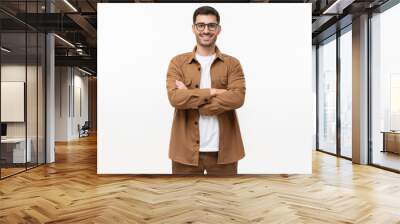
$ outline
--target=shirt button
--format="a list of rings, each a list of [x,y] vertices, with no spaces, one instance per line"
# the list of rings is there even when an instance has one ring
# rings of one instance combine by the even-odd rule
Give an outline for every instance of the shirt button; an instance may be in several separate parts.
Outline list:
[[[200,86],[197,84],[196,83],[195,88],[198,88]]]

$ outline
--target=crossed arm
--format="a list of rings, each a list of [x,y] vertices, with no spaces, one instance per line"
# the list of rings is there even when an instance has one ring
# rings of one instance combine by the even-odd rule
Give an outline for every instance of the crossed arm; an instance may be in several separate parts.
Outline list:
[[[172,60],[169,66],[167,76],[167,83],[168,97],[172,106],[178,109],[198,109],[201,115],[217,115],[227,111],[239,108],[243,105],[245,96],[245,80],[242,68],[239,61],[236,59],[232,59],[234,63],[232,67],[229,71],[227,89],[217,89],[213,88],[197,89],[188,89],[183,82],[183,77],[176,63]]]

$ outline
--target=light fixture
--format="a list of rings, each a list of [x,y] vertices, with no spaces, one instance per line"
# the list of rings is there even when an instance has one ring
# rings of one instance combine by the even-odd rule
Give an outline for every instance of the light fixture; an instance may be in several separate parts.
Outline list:
[[[78,11],[68,0],[64,0],[64,1],[73,11],[78,12]]]
[[[75,45],[74,45],[65,39],[60,36],[56,34],[54,34],[56,37],[68,45],[74,48],[75,48]]]
[[[78,70],[79,70],[84,73],[90,75],[88,76],[92,76],[93,75],[89,72],[78,67],[77,66]]]
[[[342,14],[344,9],[354,2],[356,0],[337,0],[325,10],[324,11],[322,14]]]
[[[0,47],[1,51],[3,51],[7,53],[10,53],[12,51],[4,47],[1,47],[1,49]]]
[[[84,53],[83,49],[79,48],[77,48],[76,51],[78,55],[86,55],[86,53]]]

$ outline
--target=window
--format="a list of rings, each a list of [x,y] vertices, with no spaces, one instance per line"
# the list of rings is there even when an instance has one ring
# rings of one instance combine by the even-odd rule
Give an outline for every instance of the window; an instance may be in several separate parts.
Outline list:
[[[340,123],[340,144],[341,142],[340,152],[341,156],[352,158],[352,38],[351,25],[345,30],[343,31],[340,37]]]
[[[336,44],[335,35],[331,38],[325,43],[319,45],[318,52],[318,117],[318,149],[332,153],[336,153],[336,83]]]
[[[400,34],[398,31],[398,26],[400,19],[400,5],[397,5],[379,14],[375,14],[371,19],[371,33],[372,46],[371,53],[372,64],[371,79],[371,122],[372,152],[371,154],[372,164],[396,170],[400,170],[400,132],[399,134],[400,127],[400,64],[398,59],[400,58]]]

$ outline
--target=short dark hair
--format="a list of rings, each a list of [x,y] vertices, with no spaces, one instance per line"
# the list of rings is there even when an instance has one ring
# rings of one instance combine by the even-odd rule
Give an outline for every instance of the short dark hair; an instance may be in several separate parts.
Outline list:
[[[218,25],[220,22],[220,17],[218,12],[215,8],[208,6],[203,6],[196,9],[193,15],[193,23],[195,23],[198,15],[212,15],[216,16]]]

